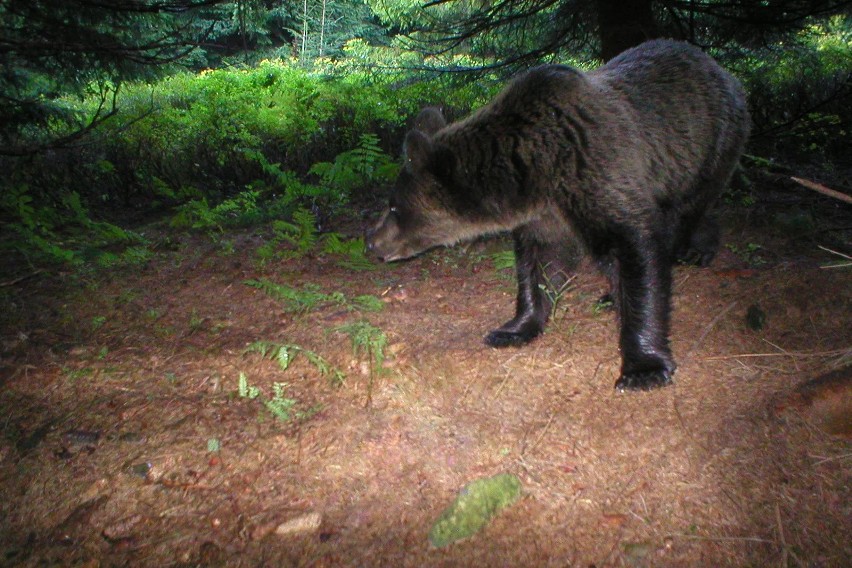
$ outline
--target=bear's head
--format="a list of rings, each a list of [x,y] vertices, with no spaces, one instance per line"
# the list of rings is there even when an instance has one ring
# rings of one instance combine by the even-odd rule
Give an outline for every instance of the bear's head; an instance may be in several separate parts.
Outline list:
[[[405,161],[392,191],[388,205],[375,227],[367,231],[367,247],[385,262],[409,258],[436,246],[453,244],[460,239],[460,220],[452,202],[452,181],[456,158],[447,147],[433,140],[433,136],[447,124],[438,109],[428,108],[420,112],[414,124],[414,128],[406,136],[403,153]]]

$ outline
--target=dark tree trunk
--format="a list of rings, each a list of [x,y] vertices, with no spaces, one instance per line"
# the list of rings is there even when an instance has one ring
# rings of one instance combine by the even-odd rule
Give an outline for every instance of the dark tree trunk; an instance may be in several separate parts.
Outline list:
[[[601,56],[604,61],[608,61],[626,49],[633,47],[649,39],[658,37],[658,30],[654,19],[652,7],[653,0],[596,0],[601,43]]]

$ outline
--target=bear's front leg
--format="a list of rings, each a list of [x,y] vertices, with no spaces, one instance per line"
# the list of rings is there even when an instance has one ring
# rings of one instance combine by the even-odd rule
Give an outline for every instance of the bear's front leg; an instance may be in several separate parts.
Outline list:
[[[639,235],[633,235],[621,241],[616,254],[618,258],[618,288],[621,329],[620,343],[623,361],[621,374],[615,385],[616,390],[649,390],[671,384],[675,366],[668,343],[671,281],[671,262],[663,239],[655,235],[644,238]]]
[[[484,341],[487,345],[498,348],[524,345],[541,334],[547,321],[550,309],[550,301],[542,292],[542,283],[541,248],[544,246],[535,239],[527,236],[520,229],[513,232],[518,287],[515,317],[497,329],[487,334]]]

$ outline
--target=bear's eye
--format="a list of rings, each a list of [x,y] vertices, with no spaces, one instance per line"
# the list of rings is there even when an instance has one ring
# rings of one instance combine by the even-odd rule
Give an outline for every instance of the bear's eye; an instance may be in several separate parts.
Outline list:
[[[397,214],[398,212],[398,207],[396,206],[390,206],[389,208],[389,212],[392,214]]]

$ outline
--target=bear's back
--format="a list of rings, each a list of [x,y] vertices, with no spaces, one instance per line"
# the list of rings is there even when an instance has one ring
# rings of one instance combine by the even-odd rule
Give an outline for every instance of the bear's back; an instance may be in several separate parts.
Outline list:
[[[626,51],[603,66],[587,74],[589,81],[623,104],[632,114],[632,118],[644,131],[683,135],[705,126],[712,130],[729,129],[747,134],[749,124],[745,93],[738,80],[720,67],[712,58],[697,48],[684,42],[669,40],[653,40]]]

